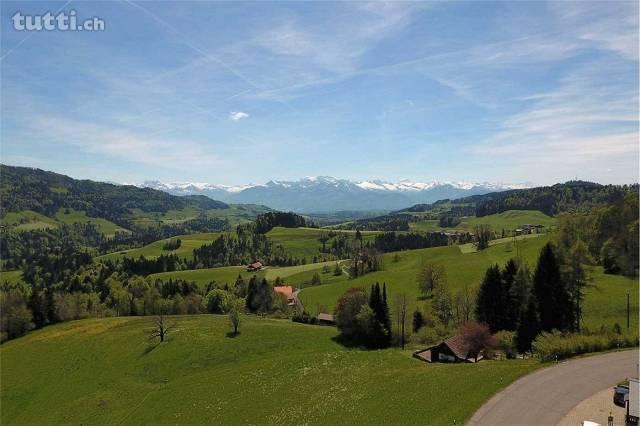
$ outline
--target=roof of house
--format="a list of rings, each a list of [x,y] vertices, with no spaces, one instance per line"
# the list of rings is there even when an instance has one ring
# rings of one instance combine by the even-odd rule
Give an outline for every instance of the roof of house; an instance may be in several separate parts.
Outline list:
[[[461,359],[468,359],[471,355],[469,345],[466,343],[461,335],[455,335],[445,340],[444,344],[455,354],[455,356]]]
[[[293,287],[289,286],[275,286],[274,289],[275,291],[284,295],[287,299],[291,299],[293,296]]]
[[[250,267],[257,268],[261,268],[263,266],[261,262],[257,261],[259,262],[255,262],[247,266]]]
[[[321,321],[328,321],[333,322],[334,320],[334,316],[330,314],[324,313],[319,313],[317,317],[318,320]]]
[[[428,362],[432,362],[432,354],[431,349],[425,349],[427,350],[418,351],[414,353],[414,356],[420,359]]]

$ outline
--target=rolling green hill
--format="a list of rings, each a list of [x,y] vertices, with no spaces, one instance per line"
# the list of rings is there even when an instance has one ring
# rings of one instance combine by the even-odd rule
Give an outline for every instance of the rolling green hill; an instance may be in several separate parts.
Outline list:
[[[146,337],[153,318],[136,317],[73,321],[46,328],[2,345],[0,351],[3,365],[0,382],[2,413],[1,424],[202,424],[206,423],[245,424],[450,424],[455,420],[460,425],[490,396],[519,377],[542,365],[532,360],[486,361],[476,364],[427,364],[411,358],[411,352],[395,349],[368,351],[346,349],[333,341],[335,328],[297,324],[290,321],[243,316],[239,335],[234,338],[226,337],[229,326],[226,316],[202,315],[170,318],[177,327],[166,343],[150,347]]]
[[[355,236],[355,231],[349,231],[343,230],[339,231],[314,228],[293,228],[275,227],[266,234],[276,245],[282,245],[292,256],[311,258],[315,255],[323,255],[320,251],[322,244],[319,239],[322,235],[326,235],[332,232],[337,234],[341,233],[352,238]],[[372,241],[379,232],[375,231],[362,231],[363,241]],[[331,245],[333,239],[331,237],[326,243],[327,247]]]
[[[286,267],[267,267],[261,271],[256,273],[252,272],[247,272],[245,266],[233,266],[203,269],[178,271],[154,274],[150,275],[150,279],[157,279],[168,280],[169,278],[193,281],[201,285],[205,285],[212,281],[233,285],[238,275],[240,275],[246,280],[250,279],[254,274],[261,278],[265,277],[269,280],[274,280],[279,277],[285,280],[287,284],[298,286],[307,275],[317,272],[320,273],[323,266],[327,265],[331,267],[336,262],[319,263]]]
[[[551,227],[555,224],[555,218],[548,216],[540,211],[530,210],[510,210],[505,212],[481,217],[463,217],[461,223],[452,228],[444,228],[439,226],[439,221],[434,219],[427,219],[416,222],[410,222],[411,230],[424,231],[455,230],[460,231],[473,232],[476,225],[487,225],[491,227],[493,231],[499,233],[503,230],[510,231],[521,227],[525,224],[535,224],[542,225],[547,229]]]
[[[173,237],[156,241],[140,248],[111,253],[97,257],[97,260],[114,260],[123,257],[135,257],[144,256],[148,258],[156,258],[163,254],[175,254],[181,257],[188,258],[192,258],[193,250],[205,244],[209,244],[223,233],[217,232],[212,233],[203,233],[180,235]],[[181,246],[175,250],[164,250],[163,246],[168,242],[175,239],[181,239]]]
[[[55,218],[58,222],[70,225],[74,223],[90,223],[97,226],[98,230],[108,237],[112,236],[117,232],[130,232],[130,231],[111,222],[105,219],[99,218],[88,217],[84,211],[78,211],[71,209],[61,209],[56,213]]]
[[[454,294],[466,285],[472,288],[478,287],[488,266],[497,262],[502,266],[510,258],[516,256],[516,247],[504,241],[480,252],[463,253],[458,246],[441,247],[419,250],[400,252],[398,262],[393,261],[394,254],[390,253],[384,255],[384,270],[368,274],[356,279],[349,279],[345,276],[331,280],[329,284],[306,288],[298,295],[306,310],[316,314],[319,306],[332,311],[338,299],[350,287],[368,287],[377,281],[386,282],[389,295],[389,300],[393,300],[395,294],[406,293],[413,304],[426,302],[418,302],[419,294],[416,279],[418,268],[423,260],[444,265],[447,273],[449,289]],[[638,294],[638,280],[621,276],[604,274],[601,267],[596,267],[593,272],[591,285],[586,289],[586,299],[584,305],[584,324],[592,328],[598,328],[603,324],[610,327],[616,322],[621,325],[626,324],[626,293]],[[549,240],[545,234],[535,238],[522,239],[519,243],[519,249],[522,257],[534,270],[537,257],[541,247]],[[637,298],[632,298],[631,315],[631,324],[634,329],[638,330],[638,305]]]

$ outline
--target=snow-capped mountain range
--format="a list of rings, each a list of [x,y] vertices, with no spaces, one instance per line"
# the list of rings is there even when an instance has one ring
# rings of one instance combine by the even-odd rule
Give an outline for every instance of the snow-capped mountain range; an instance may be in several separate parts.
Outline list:
[[[297,181],[270,181],[265,184],[254,184],[231,186],[197,182],[165,183],[158,181],[146,181],[138,186],[162,190],[175,195],[205,195],[214,199],[230,203],[261,204],[275,209],[308,213],[320,213],[351,210],[396,210],[420,203],[429,203],[448,198],[452,199],[468,196],[532,186],[528,184],[477,183],[464,181],[456,182],[444,181],[416,182],[404,180],[395,183],[380,180],[354,181],[324,176],[303,178]]]

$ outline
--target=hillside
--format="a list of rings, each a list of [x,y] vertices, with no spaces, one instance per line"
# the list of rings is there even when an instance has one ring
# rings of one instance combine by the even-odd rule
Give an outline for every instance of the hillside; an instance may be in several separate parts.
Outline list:
[[[3,364],[0,383],[3,424],[117,424],[215,423],[236,424],[332,424],[380,422],[386,424],[423,423],[427,418],[430,424],[461,424],[490,396],[522,375],[540,366],[536,360],[487,361],[477,364],[426,364],[412,358],[410,350],[361,351],[346,349],[334,342],[335,328],[297,324],[290,321],[243,316],[239,335],[233,339],[226,336],[229,329],[227,316],[199,315],[171,318],[177,327],[166,343],[150,347],[145,336],[153,319],[131,317],[75,321],[46,328],[0,346]],[[455,389],[456,404],[451,403],[451,389]]]
[[[330,280],[331,284],[305,288],[300,294],[300,299],[308,311],[316,313],[320,307],[324,310],[333,310],[338,299],[350,287],[362,287],[367,288],[374,282],[386,282],[390,301],[395,295],[403,293],[408,294],[411,305],[431,303],[427,301],[421,301],[416,280],[418,269],[422,261],[437,262],[446,268],[448,286],[453,294],[461,290],[466,286],[473,288],[479,287],[487,267],[495,262],[502,265],[516,255],[516,249],[509,238],[482,251],[465,253],[462,246],[441,247],[400,252],[398,262],[394,261],[394,253],[384,254],[384,270],[371,273],[355,279],[349,279],[345,276]],[[584,324],[591,329],[599,329],[602,324],[610,328],[615,323],[622,324],[626,323],[626,293],[637,294],[639,287],[636,279],[613,275],[604,274],[601,267],[596,267],[593,272],[591,285],[587,289],[584,310]],[[519,251],[523,259],[533,268],[541,248],[548,240],[548,236],[541,235],[519,241]],[[631,310],[632,314],[631,325],[637,330],[638,308],[637,299],[633,299]],[[302,278],[293,275],[288,279],[294,283]]]
[[[202,196],[177,196],[153,189],[74,179],[64,175],[37,169],[0,165],[1,182],[0,187],[1,208],[0,215],[5,230],[11,231],[58,230],[63,227],[77,224],[94,226],[96,232],[110,239],[117,233],[130,235],[126,237],[121,236],[114,246],[138,245],[182,233],[207,232],[228,229],[255,219],[259,215],[272,210],[260,205],[231,205]],[[65,236],[71,233],[86,235],[92,233],[86,228],[64,231]]]
[[[613,203],[622,200],[627,193],[638,191],[638,184],[626,185],[603,185],[590,182],[574,181],[547,186],[522,189],[515,189],[454,199],[452,204],[472,206],[475,210],[475,214],[479,217],[504,212],[510,210],[536,210],[550,216],[577,211],[586,211],[591,208]],[[437,209],[447,200],[431,204],[418,204],[406,209],[400,210],[400,212],[425,212]]]
[[[426,218],[411,222],[409,224],[411,230],[424,231],[454,230],[459,231],[472,232],[477,225],[489,225],[493,231],[499,234],[502,230],[509,231],[520,228],[525,224],[534,224],[541,225],[548,229],[555,224],[555,219],[539,211],[533,210],[510,210],[504,212],[482,217],[468,216],[464,216],[460,218],[460,223],[452,227],[443,227],[439,225],[439,220]]]
[[[2,217],[8,212],[31,210],[52,218],[62,208],[70,208],[84,212],[93,217],[101,217],[117,223],[125,223],[130,216],[133,209],[139,209],[144,212],[166,212],[170,210],[180,210],[188,206],[203,209],[219,209],[228,208],[227,204],[202,196],[177,197],[161,191],[125,185],[117,185],[87,180],[78,180],[59,174],[38,169],[0,165],[0,172],[2,179],[0,185],[0,196],[2,200]]]

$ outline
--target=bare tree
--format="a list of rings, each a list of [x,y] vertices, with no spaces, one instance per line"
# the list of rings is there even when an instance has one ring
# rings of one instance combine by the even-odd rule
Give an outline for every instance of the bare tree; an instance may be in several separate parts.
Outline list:
[[[454,308],[456,319],[456,323],[463,324],[471,321],[471,319],[475,304],[475,292],[472,288],[471,290],[468,285],[465,285],[464,288],[457,293],[454,300]]]
[[[446,284],[447,279],[446,275],[446,271],[443,265],[432,263],[424,263],[419,270],[417,277],[417,281],[419,289],[424,296],[427,297],[433,293],[437,287]]]
[[[407,309],[407,297],[406,293],[396,295],[394,302],[394,308],[398,333],[400,337],[400,341],[402,349],[404,349],[405,343],[405,329]]]
[[[154,327],[149,335],[149,339],[152,340],[159,337],[161,343],[163,343],[169,332],[175,328],[174,324],[169,325],[166,320],[165,315],[160,315],[154,319]]]

